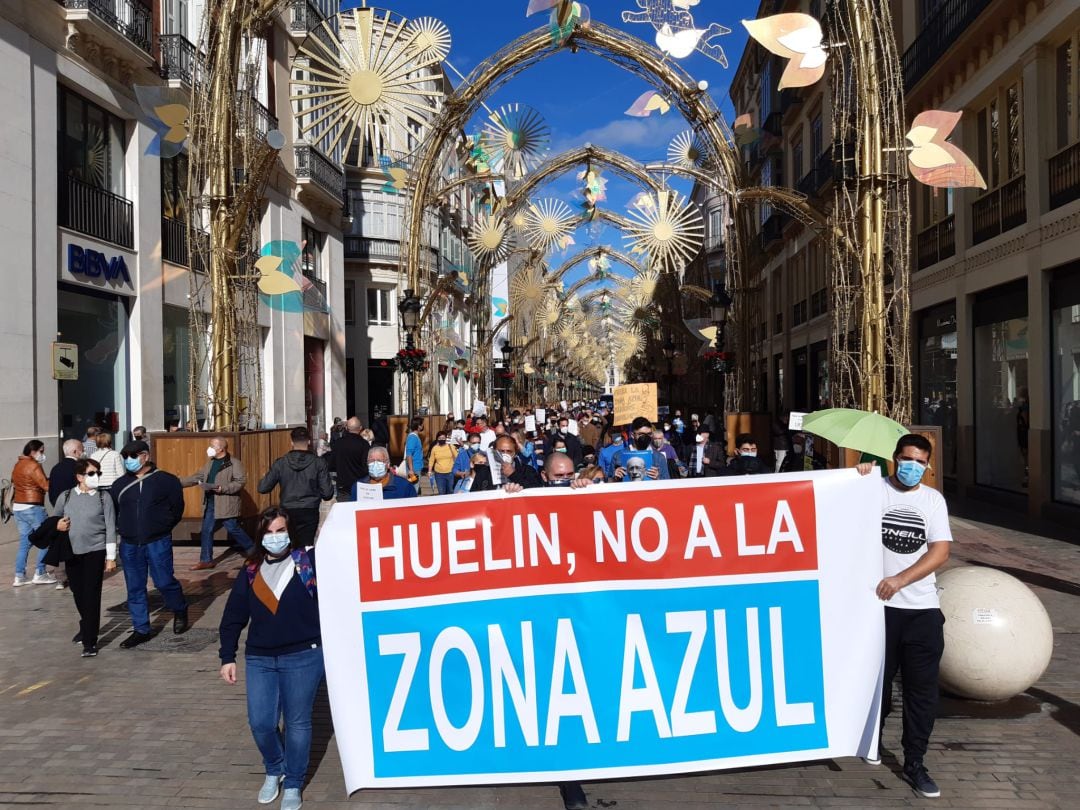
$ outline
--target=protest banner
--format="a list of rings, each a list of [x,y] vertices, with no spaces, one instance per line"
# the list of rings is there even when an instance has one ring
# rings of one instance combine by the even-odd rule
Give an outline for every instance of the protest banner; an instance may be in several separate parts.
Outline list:
[[[614,425],[621,425],[630,424],[636,417],[643,416],[655,423],[658,419],[657,396],[657,383],[640,383],[617,386],[613,389],[614,407]]]
[[[882,608],[873,591],[882,575],[880,480],[847,469],[814,473],[539,489],[508,495],[502,491],[397,502],[335,504],[319,538],[317,552],[320,611],[330,701],[347,789],[588,780],[693,772],[866,754],[876,749],[884,639]]]

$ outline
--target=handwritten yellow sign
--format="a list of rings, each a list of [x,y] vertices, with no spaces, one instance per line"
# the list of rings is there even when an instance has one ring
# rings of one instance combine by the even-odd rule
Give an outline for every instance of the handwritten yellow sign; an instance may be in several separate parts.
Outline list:
[[[629,424],[637,417],[644,416],[652,422],[656,422],[658,418],[658,395],[656,382],[616,386],[613,391],[614,409],[614,424],[619,425]]]

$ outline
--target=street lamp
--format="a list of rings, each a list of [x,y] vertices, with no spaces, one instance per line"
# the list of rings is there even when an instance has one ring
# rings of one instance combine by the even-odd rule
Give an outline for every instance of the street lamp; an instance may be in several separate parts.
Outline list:
[[[404,296],[398,305],[401,325],[405,332],[405,350],[410,351],[415,350],[415,332],[418,326],[423,303],[415,293],[415,289],[404,289]],[[411,368],[407,373],[408,397],[408,409],[410,420],[416,411],[415,392],[415,372]]]
[[[723,281],[717,281],[714,286],[713,296],[710,300],[710,307],[712,319],[717,328],[716,335],[716,352],[723,357],[725,342],[725,329],[732,300],[725,288]],[[727,364],[725,360],[721,360],[719,376],[719,406],[721,423],[724,427],[723,432],[726,439],[726,427],[725,392]]]
[[[505,399],[504,406],[509,411],[512,386],[512,380],[509,375],[513,373],[511,365],[512,357],[517,348],[507,340],[503,340],[500,350],[503,356],[504,362]]]
[[[674,378],[673,369],[673,361],[676,351],[676,346],[672,335],[668,336],[661,348],[664,356],[667,361],[668,389],[668,405],[669,409],[673,409],[673,382]]]

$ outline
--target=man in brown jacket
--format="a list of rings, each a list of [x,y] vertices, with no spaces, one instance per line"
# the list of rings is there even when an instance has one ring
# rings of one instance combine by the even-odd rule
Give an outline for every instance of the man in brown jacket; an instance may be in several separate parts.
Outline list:
[[[184,487],[200,485],[204,491],[204,513],[201,534],[201,548],[200,561],[190,569],[195,571],[215,568],[216,563],[213,558],[213,535],[219,528],[224,527],[228,537],[239,545],[245,554],[253,548],[253,542],[238,522],[241,503],[241,492],[246,481],[246,475],[242,463],[228,453],[227,439],[218,436],[211,439],[206,451],[208,459],[205,465],[195,474],[180,481]]]

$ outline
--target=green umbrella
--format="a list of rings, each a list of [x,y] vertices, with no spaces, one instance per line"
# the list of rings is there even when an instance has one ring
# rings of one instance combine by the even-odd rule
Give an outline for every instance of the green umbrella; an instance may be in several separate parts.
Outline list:
[[[885,459],[892,458],[898,439],[910,432],[907,428],[895,421],[882,415],[854,409],[834,408],[810,413],[804,417],[802,429],[844,448],[852,449]]]

